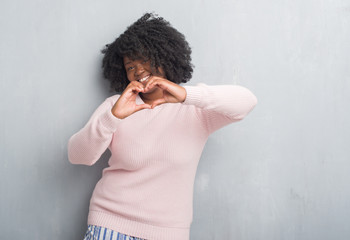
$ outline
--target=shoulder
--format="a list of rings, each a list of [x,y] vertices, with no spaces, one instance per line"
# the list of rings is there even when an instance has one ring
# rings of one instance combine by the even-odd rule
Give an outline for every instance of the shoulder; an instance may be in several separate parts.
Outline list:
[[[105,98],[103,102],[99,105],[98,109],[102,110],[103,109],[108,109],[114,106],[114,105],[119,98],[120,96],[121,95],[118,94]]]
[[[121,95],[120,94],[117,94],[113,95],[109,97],[108,96],[105,100],[105,102],[112,104],[113,106],[117,100],[118,100]]]

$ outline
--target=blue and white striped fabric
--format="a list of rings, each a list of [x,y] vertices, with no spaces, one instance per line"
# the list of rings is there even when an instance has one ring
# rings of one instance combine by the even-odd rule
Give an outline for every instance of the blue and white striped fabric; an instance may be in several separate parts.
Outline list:
[[[144,239],[143,239],[126,235],[103,227],[91,225],[88,225],[88,229],[83,240],[146,240]]]

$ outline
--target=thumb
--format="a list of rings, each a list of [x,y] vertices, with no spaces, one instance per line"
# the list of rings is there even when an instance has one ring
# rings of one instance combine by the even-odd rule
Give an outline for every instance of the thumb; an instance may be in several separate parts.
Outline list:
[[[153,102],[151,108],[153,109],[155,107],[164,103],[166,103],[165,99],[163,97],[162,99],[158,99]]]
[[[135,107],[135,111],[133,112],[141,111],[139,110],[146,109],[151,109],[151,105],[147,104],[142,104],[140,105],[136,105]]]

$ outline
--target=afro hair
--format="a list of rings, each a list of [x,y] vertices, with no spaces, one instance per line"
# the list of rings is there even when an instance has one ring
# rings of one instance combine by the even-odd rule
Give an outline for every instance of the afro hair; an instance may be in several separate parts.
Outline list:
[[[122,92],[130,82],[128,81],[122,57],[126,56],[132,59],[145,59],[150,60],[151,66],[157,69],[161,67],[164,71],[167,79],[177,84],[186,82],[190,80],[192,76],[193,68],[191,61],[191,49],[183,34],[170,25],[170,23],[162,18],[152,13],[147,13],[127,28],[125,32],[120,35],[114,42],[105,45],[104,49],[100,51],[104,54],[102,62],[103,76],[110,81],[110,87],[117,92]]]

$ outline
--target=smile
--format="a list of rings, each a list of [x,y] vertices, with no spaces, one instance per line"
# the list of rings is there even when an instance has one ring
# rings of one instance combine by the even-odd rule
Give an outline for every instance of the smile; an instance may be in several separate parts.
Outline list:
[[[149,76],[143,77],[144,78],[137,80],[142,83],[143,82],[147,81],[148,79],[151,75],[147,75]]]

